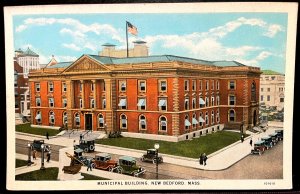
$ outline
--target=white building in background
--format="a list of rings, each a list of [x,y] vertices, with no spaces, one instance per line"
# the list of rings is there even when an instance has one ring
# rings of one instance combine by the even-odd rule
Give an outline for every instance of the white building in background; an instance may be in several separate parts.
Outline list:
[[[15,59],[19,65],[23,68],[24,77],[27,77],[30,70],[33,69],[40,69],[39,59],[39,55],[34,52],[28,47],[26,51],[22,51],[21,49],[15,51]]]
[[[260,79],[260,102],[261,104],[265,104],[267,108],[270,107],[276,107],[277,110],[281,110],[284,108],[284,104],[285,82],[285,75],[271,70],[262,70],[263,73],[261,74]]]

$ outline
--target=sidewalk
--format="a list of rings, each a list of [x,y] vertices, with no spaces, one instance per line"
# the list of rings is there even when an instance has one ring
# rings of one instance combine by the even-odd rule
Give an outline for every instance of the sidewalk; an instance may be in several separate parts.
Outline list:
[[[228,168],[237,162],[245,157],[250,154],[252,148],[249,144],[251,137],[254,143],[260,138],[275,131],[273,129],[269,128],[266,132],[257,134],[253,134],[246,138],[244,142],[242,143],[239,141],[228,146],[214,153],[208,155],[207,165],[205,166],[199,164],[199,160],[197,159],[182,157],[164,154],[161,154],[163,157],[165,163],[167,163],[184,166],[200,169],[207,170],[223,170]],[[136,158],[140,158],[145,151],[111,146],[97,144],[94,149],[99,152],[103,152],[115,154],[120,155],[124,155],[131,156]],[[63,146],[68,147],[73,147],[73,140],[65,137],[58,137],[47,140],[46,138],[45,143],[50,144],[54,144]],[[16,133],[16,138],[31,141],[37,137],[23,135],[25,134]],[[45,137],[39,136],[43,139]]]

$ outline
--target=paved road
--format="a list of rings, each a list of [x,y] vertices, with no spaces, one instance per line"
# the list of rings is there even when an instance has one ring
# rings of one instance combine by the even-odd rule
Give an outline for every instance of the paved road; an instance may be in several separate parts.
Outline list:
[[[275,146],[271,149],[266,151],[263,155],[250,155],[246,157],[240,161],[229,168],[221,171],[208,171],[185,167],[167,163],[159,164],[159,179],[279,179],[283,178],[283,145],[282,141]],[[156,167],[154,164],[137,161],[137,164],[143,166],[147,170],[146,174],[141,177],[147,179],[156,179]],[[23,140],[17,139],[16,144],[17,149],[17,153],[27,154],[27,141]],[[52,160],[58,161],[58,149],[62,148],[62,146],[52,145],[50,143],[52,152]],[[95,156],[95,153],[90,153],[85,155]],[[112,157],[116,159],[120,156],[116,155]]]

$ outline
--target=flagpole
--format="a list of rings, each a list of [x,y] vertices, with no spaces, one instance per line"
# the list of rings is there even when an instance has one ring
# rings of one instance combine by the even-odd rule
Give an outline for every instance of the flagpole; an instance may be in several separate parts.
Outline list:
[[[126,20],[126,36],[127,50],[127,59],[129,56],[128,43],[128,23]]]

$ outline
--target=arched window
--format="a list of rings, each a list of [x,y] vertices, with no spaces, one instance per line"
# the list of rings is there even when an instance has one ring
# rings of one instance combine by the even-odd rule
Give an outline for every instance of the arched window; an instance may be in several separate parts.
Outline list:
[[[228,111],[228,121],[230,122],[234,122],[235,120],[235,110],[231,109]]]
[[[208,107],[209,105],[209,98],[207,97],[205,97],[205,106]]]
[[[219,110],[217,110],[216,115],[216,122],[219,123],[220,121],[219,114]]]
[[[90,108],[93,109],[95,108],[95,99],[92,98],[90,101]]]
[[[187,114],[185,117],[185,129],[190,129],[188,128],[192,125],[191,124],[189,120],[189,116]]]
[[[124,114],[123,113],[120,117],[120,128],[123,129],[127,129],[127,116]]]
[[[214,111],[212,109],[211,114],[211,123],[213,126],[214,122]]]
[[[184,104],[185,110],[187,110],[189,109],[189,98],[187,98],[189,97],[185,98],[185,106]]]
[[[159,119],[159,130],[161,131],[165,131],[166,133],[167,129],[167,120],[165,116],[161,116]]]
[[[54,125],[55,123],[55,116],[53,111],[50,111],[49,114],[49,123],[50,125]]]
[[[100,114],[102,113],[98,114],[98,126],[99,128],[103,128],[104,126],[104,118],[102,114]]]
[[[67,116],[67,112],[64,112],[63,115],[63,125],[66,126],[68,122],[67,123],[68,117]]]
[[[199,117],[199,122],[201,127],[204,125],[202,124],[206,121],[203,119],[203,115],[202,112],[200,112]]]
[[[41,113],[39,110],[36,112],[36,118],[35,116],[36,122],[37,124],[41,124],[42,120]]]
[[[205,115],[205,125],[209,125],[209,119],[208,112],[206,112]]]
[[[196,107],[196,98],[192,98],[192,108],[195,109]]]
[[[217,106],[220,105],[220,97],[218,96],[216,96],[216,104]]]
[[[146,130],[147,126],[146,128],[146,117],[144,115],[140,115],[139,118],[139,129],[142,130]]]
[[[194,112],[193,115],[192,122],[193,128],[196,128],[198,123],[198,122],[196,118],[196,114]]]
[[[254,81],[253,82],[251,86],[251,101],[256,101],[256,85]]]
[[[214,106],[214,96],[211,96],[211,106]]]
[[[75,113],[75,114],[74,120],[75,126],[79,127],[80,125],[80,114],[79,113]]]

